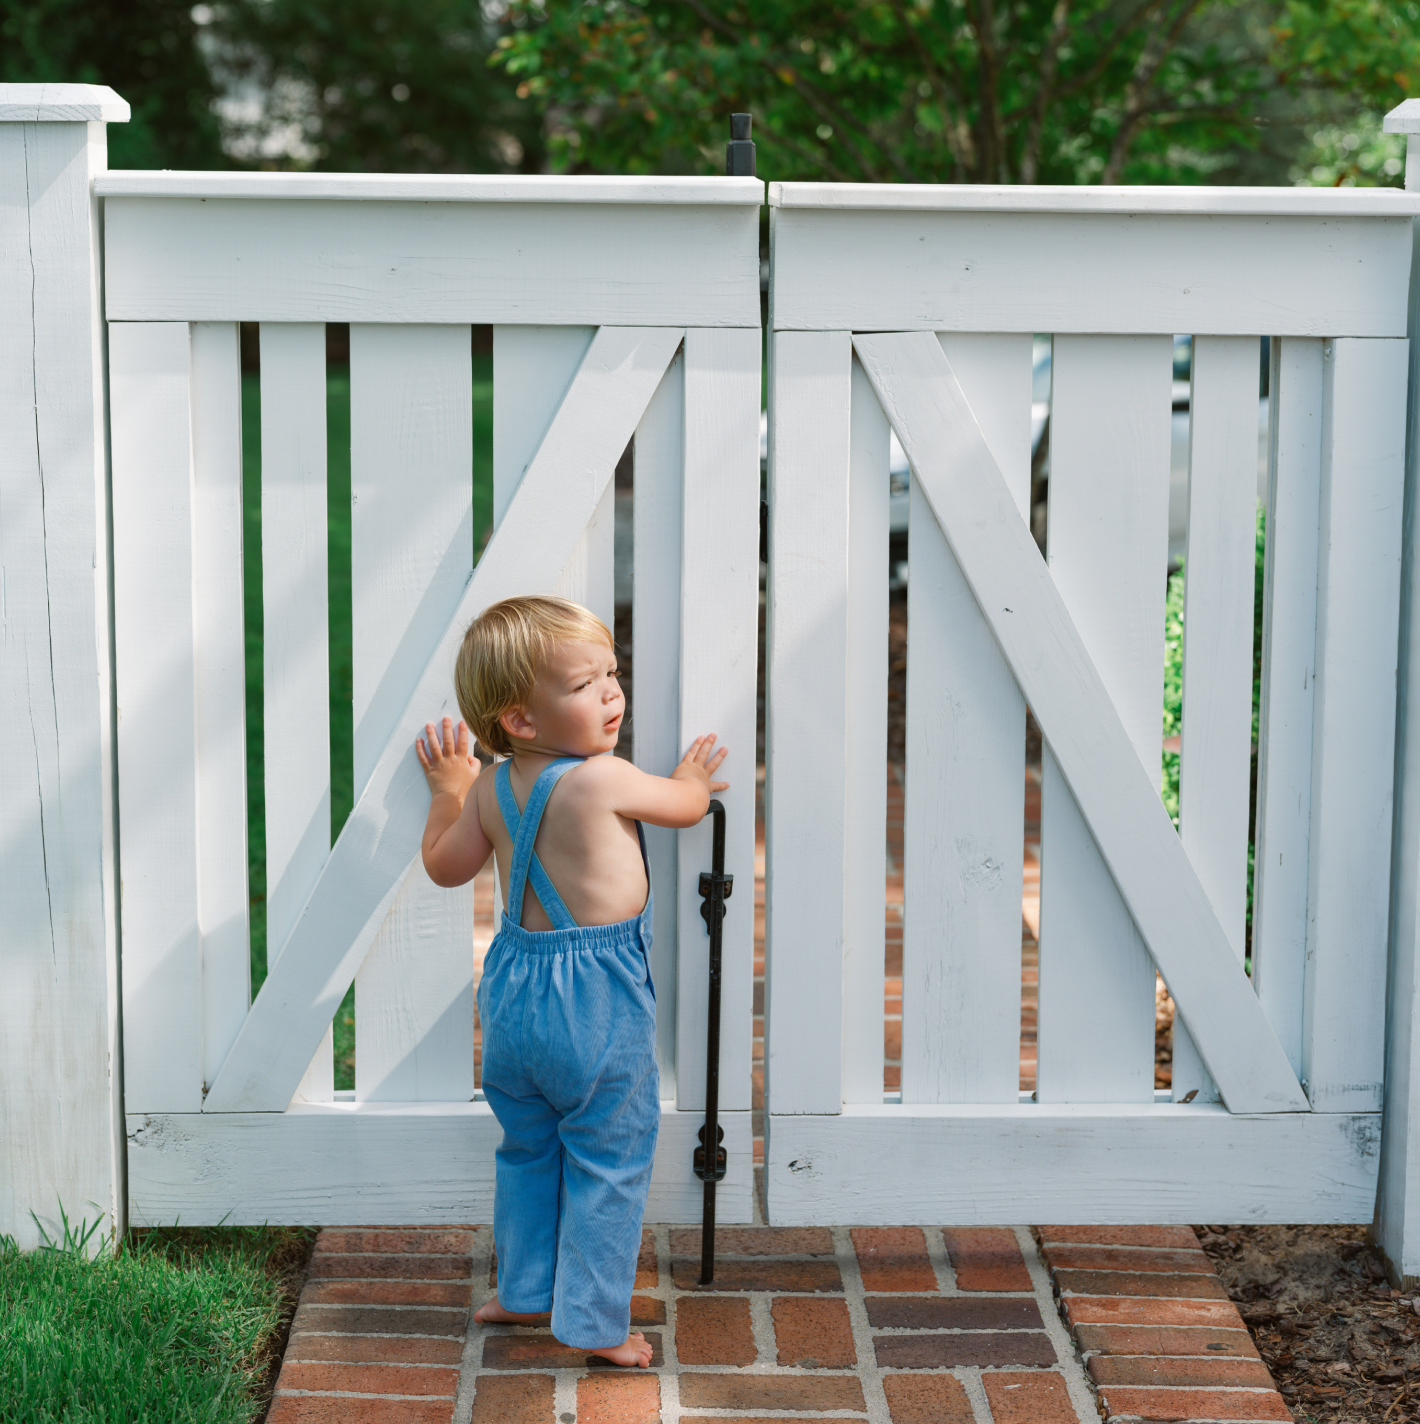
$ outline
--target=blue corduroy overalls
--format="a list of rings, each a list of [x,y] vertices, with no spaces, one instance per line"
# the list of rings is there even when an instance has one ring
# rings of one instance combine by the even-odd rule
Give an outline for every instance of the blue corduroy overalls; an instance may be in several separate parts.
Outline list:
[[[513,796],[507,760],[494,773],[499,806],[513,844],[506,912],[486,958],[477,998],[483,1034],[483,1091],[505,1134],[497,1151],[494,1224],[499,1301],[509,1312],[552,1312],[552,1332],[563,1344],[585,1349],[619,1345],[628,1338],[630,1302],[660,1116],[655,1040],[655,998],[649,967],[652,926],[650,872],[641,825],[636,823],[649,885],[641,915],[615,924],[581,927],[575,923],[533,851],[541,816],[554,785],[583,759],[568,757],[552,762],[539,775],[520,814]],[[524,887],[529,880],[554,929],[535,932],[520,927]]]

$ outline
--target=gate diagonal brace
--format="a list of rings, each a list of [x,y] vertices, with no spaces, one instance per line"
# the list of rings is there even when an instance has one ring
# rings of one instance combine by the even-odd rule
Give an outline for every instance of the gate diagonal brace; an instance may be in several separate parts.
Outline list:
[[[854,335],[853,347],[899,440],[918,483],[1070,787],[1108,868],[1230,1112],[1308,1112],[1307,1098],[1237,958],[1022,516],[934,332]]]
[[[452,684],[453,662],[466,625],[480,609],[504,597],[550,591],[569,561],[624,451],[684,337],[683,328],[600,327],[421,676],[286,943],[282,948],[202,1106],[205,1112],[283,1112],[376,934],[418,847],[428,804],[427,786],[413,754],[414,739],[426,721],[457,711]]]

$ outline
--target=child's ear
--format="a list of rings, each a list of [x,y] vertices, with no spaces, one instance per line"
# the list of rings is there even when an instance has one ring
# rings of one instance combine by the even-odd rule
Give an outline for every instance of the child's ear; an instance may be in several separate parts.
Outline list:
[[[510,737],[520,740],[532,740],[536,738],[536,729],[527,715],[526,708],[514,707],[503,713],[499,719],[499,724]]]

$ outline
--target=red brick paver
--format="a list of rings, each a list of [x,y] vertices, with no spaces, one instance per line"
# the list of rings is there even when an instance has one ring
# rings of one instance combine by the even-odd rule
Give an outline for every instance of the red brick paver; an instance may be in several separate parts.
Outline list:
[[[1293,1417],[1257,1353],[1246,1327],[1188,1227],[1043,1227],[1037,1229],[1042,1254],[1052,1272],[1064,1317],[1071,1325],[1107,1418],[1183,1421],[1289,1420]]]
[[[464,1372],[454,1424],[492,1420],[494,1408],[531,1408],[543,1424],[596,1421],[721,1419],[738,1424],[765,1424],[775,1418],[871,1418],[883,1424],[980,1424],[991,1418],[984,1380],[1010,1376],[996,1420],[1021,1418],[1016,1399],[1040,1400],[1044,1424],[1063,1400],[1071,1424],[1094,1424],[1097,1415],[1087,1376],[1075,1356],[1042,1270],[1027,1267],[1039,1254],[1029,1236],[1013,1228],[946,1232],[937,1227],[725,1227],[718,1233],[715,1278],[709,1286],[699,1284],[700,1232],[694,1227],[655,1227],[642,1257],[642,1278],[657,1283],[637,1289],[633,1313],[659,1311],[655,1328],[643,1331],[656,1350],[646,1374],[615,1371],[555,1342],[545,1326],[472,1328],[463,1357]],[[541,1395],[507,1394],[518,1377],[554,1380],[553,1396]],[[474,1251],[473,1277],[488,1279],[480,1254]],[[949,1261],[949,1240],[958,1251],[958,1270]],[[1150,1387],[1152,1376],[1130,1386]]]
[[[326,1229],[317,1239],[308,1280],[300,1300],[268,1419],[271,1424],[451,1424],[472,1290],[472,1253],[476,1235],[473,1227]]]
[[[1008,1228],[945,1228],[944,1235],[959,1288],[968,1291],[1031,1291],[1032,1285],[1013,1232]]]

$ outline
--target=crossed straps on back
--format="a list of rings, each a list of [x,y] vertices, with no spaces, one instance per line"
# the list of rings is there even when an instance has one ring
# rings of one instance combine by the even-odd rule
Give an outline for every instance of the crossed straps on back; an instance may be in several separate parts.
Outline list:
[[[520,814],[511,786],[509,759],[499,762],[495,776],[495,787],[501,813],[513,844],[506,913],[513,924],[521,925],[522,901],[526,883],[530,878],[538,900],[555,930],[578,928],[533,849],[543,812],[550,794],[562,775],[585,759],[569,756],[552,761],[539,775]]]

